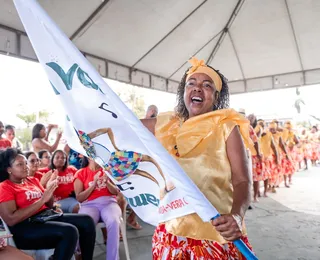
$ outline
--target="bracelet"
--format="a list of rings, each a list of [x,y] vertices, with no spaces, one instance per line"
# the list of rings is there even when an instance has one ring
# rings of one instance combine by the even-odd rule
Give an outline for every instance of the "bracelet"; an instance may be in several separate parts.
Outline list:
[[[242,233],[243,229],[242,228],[242,224],[243,220],[241,216],[237,214],[232,214],[232,216],[236,222],[241,233]]]

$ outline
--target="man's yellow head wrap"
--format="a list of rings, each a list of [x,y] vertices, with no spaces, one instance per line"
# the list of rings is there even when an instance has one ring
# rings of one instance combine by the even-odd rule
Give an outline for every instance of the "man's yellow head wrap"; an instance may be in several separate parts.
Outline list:
[[[272,128],[277,129],[277,123],[273,122],[272,121],[269,125],[269,129]]]
[[[285,128],[290,129],[292,128],[292,124],[291,121],[286,121],[285,124]]]
[[[198,73],[203,73],[210,77],[212,80],[215,86],[217,91],[220,92],[222,88],[222,81],[220,77],[217,72],[212,69],[205,64],[204,60],[198,60],[198,59],[194,57],[188,61],[191,63],[192,67],[188,70],[187,75],[186,82],[193,74]]]

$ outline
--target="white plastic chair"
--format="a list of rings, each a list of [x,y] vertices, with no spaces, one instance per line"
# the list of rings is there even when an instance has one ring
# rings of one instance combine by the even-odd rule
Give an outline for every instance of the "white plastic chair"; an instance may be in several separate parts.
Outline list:
[[[130,260],[129,250],[127,238],[126,233],[126,211],[124,211],[124,213],[121,219],[120,220],[120,228],[122,235],[125,250],[126,258],[128,260]]]
[[[54,253],[54,249],[42,249],[38,250],[20,250],[34,258],[36,260],[49,260],[49,259]],[[8,245],[15,247],[16,247],[13,237],[12,237],[8,239]],[[1,217],[5,230],[9,233],[7,234],[11,234],[11,233],[7,225]],[[71,260],[75,260],[74,255],[71,259]]]

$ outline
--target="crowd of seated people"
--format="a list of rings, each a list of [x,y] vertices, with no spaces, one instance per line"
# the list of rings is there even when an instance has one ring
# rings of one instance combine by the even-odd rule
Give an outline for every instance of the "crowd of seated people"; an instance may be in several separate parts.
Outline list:
[[[28,250],[47,249],[54,248],[53,259],[71,259],[75,252],[79,241],[82,259],[92,259],[95,241],[95,226],[91,217],[87,215],[83,214],[62,213],[54,210],[54,194],[59,186],[58,174],[57,170],[52,173],[44,188],[36,177],[29,175],[29,163],[24,154],[19,150],[15,148],[8,148],[0,152],[0,215],[9,227],[18,249]]]
[[[63,149],[59,149],[62,132],[58,130],[55,141],[49,142],[49,133],[58,126],[50,124],[46,127],[42,124],[35,124],[32,130],[31,151],[22,152],[22,145],[15,135],[15,127],[11,125],[5,126],[0,120],[0,219],[6,223],[11,233],[0,237],[0,259],[33,259],[20,250],[54,249],[52,259],[62,260],[69,259],[78,254],[82,260],[92,259],[94,248],[97,222],[103,222],[105,226],[102,231],[106,244],[106,260],[112,260],[119,259],[119,242],[122,238],[120,230],[120,218],[129,210],[127,224],[134,229],[141,229],[134,212],[128,208],[125,198],[105,174],[100,166],[92,160],[85,157],[75,151],[66,144]],[[149,106],[146,118],[156,117],[158,112],[156,106]],[[12,235],[17,248],[7,245],[6,239]]]
[[[121,210],[117,202],[118,190],[95,163],[81,156],[80,166],[75,167],[69,164],[69,158],[64,150],[59,150],[55,142],[52,146],[47,140],[38,140],[47,136],[46,129],[38,124],[34,128],[33,150],[23,153],[20,149],[12,148],[12,142],[3,136],[4,132],[4,125],[0,122],[1,145],[0,156],[0,216],[8,226],[18,249],[7,245],[6,242],[8,235],[0,236],[0,258],[5,255],[5,259],[30,259],[30,257],[17,249],[24,250],[55,249],[52,259],[70,259],[75,253],[80,252],[81,259],[92,259],[95,241],[95,226],[99,221],[104,222],[107,230],[104,234],[107,245],[106,259],[119,259],[119,229],[121,214]],[[80,204],[82,208],[79,213]]]

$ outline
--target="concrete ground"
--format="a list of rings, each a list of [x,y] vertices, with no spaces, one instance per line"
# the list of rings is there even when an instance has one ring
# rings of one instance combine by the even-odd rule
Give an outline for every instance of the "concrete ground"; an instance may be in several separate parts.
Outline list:
[[[254,209],[247,212],[246,218],[246,222],[248,229],[248,235],[255,251],[260,260],[320,260],[320,168],[312,168],[311,170],[297,173],[294,175],[293,184],[290,188],[279,187],[277,194],[270,194],[268,198],[261,198],[259,203],[253,204]],[[151,259],[151,238],[153,233],[154,227],[143,223],[143,230],[137,231],[128,229],[128,241],[130,249],[130,256],[132,260],[147,260]],[[98,232],[97,243],[95,253],[95,260],[100,260],[105,259],[105,245],[102,244],[101,232]],[[125,258],[123,243],[121,242],[120,251],[121,260]]]

